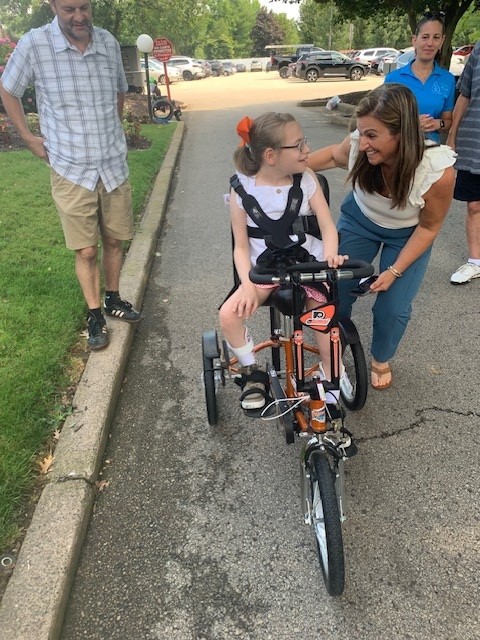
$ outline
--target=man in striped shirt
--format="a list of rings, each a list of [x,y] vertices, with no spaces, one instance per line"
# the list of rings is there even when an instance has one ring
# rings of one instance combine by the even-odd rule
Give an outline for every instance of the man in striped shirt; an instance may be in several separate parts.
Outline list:
[[[123,68],[119,43],[109,32],[93,26],[90,0],[49,0],[55,17],[51,23],[30,31],[20,39],[7,64],[0,83],[0,94],[7,114],[32,153],[50,164],[52,194],[61,220],[67,247],[75,252],[76,274],[89,309],[87,319],[89,348],[96,350],[106,347],[109,341],[104,314],[129,322],[138,322],[142,315],[119,296],[119,282],[123,256],[122,241],[133,238],[133,222],[131,193],[128,175],[126,142],[121,123],[124,99],[128,86]],[[21,101],[24,92],[29,85],[35,85],[41,136],[32,135],[27,125]],[[98,262],[98,244],[101,239],[106,299],[101,310],[100,269]]]
[[[468,249],[468,260],[452,274],[450,281],[454,285],[465,284],[476,278],[480,278],[480,149],[479,145],[480,127],[480,41],[475,46],[467,62],[457,85],[459,93],[452,115],[452,123],[447,140],[447,144],[457,151],[458,157],[456,163],[457,174],[454,195],[455,200],[467,202],[466,233]]]

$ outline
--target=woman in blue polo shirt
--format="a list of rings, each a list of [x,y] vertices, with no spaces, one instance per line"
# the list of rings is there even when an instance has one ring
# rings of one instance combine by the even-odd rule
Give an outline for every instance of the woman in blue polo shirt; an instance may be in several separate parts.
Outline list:
[[[412,39],[412,44],[415,50],[415,57],[408,65],[390,72],[385,79],[385,83],[400,83],[408,87],[414,94],[417,100],[420,116],[420,124],[426,138],[440,144],[440,132],[446,132],[450,129],[455,98],[455,78],[452,73],[441,67],[437,61],[440,56],[440,51],[445,39],[445,25],[442,13],[429,12],[424,14],[418,24]]]

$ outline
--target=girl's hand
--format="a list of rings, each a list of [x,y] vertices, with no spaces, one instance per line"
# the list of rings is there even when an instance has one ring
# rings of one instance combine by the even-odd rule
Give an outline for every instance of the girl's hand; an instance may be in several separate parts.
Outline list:
[[[343,265],[344,261],[349,259],[348,255],[329,255],[325,257],[325,260],[328,264],[330,268],[337,268]]]
[[[388,290],[392,285],[397,278],[391,271],[387,269],[381,273],[380,273],[378,277],[375,281],[370,287],[371,291],[376,293]]]
[[[237,301],[233,308],[233,312],[237,314],[240,317],[247,319],[253,315],[258,306],[258,302],[255,285],[252,282],[251,285],[241,284],[237,291],[238,300]]]

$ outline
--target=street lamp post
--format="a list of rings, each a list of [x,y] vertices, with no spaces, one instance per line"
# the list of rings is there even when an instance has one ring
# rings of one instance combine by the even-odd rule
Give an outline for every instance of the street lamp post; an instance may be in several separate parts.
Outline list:
[[[154,121],[153,120],[153,115],[151,95],[150,84],[149,72],[148,59],[148,54],[152,52],[154,44],[152,38],[147,34],[141,34],[136,41],[136,45],[139,51],[144,54],[145,67],[146,73],[147,92],[148,106],[148,110],[150,122]]]

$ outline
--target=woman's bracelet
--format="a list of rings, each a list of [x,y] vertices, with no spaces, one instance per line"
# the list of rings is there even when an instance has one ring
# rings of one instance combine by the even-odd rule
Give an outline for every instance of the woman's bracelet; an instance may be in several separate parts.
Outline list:
[[[401,278],[403,274],[401,273],[395,268],[391,265],[387,267],[389,271],[391,271],[396,278]]]

